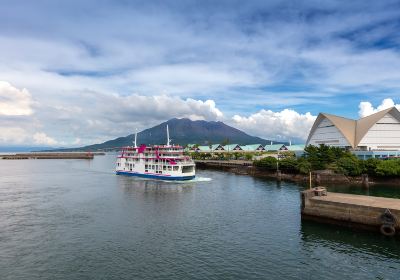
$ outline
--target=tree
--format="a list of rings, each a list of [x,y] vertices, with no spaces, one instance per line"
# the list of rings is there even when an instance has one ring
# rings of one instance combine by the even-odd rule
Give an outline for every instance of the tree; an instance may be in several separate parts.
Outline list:
[[[312,169],[311,163],[305,158],[299,158],[297,161],[297,167],[298,171],[302,174],[308,174]]]
[[[360,161],[360,165],[362,169],[362,173],[365,173],[373,176],[376,175],[376,169],[378,165],[381,160],[374,158],[368,158],[370,159]]]
[[[296,158],[292,157],[286,157],[279,161],[279,168],[286,171],[290,172],[294,172],[298,170],[298,164]]]
[[[272,169],[276,169],[277,165],[277,159],[273,157],[265,157],[265,158],[258,160],[254,162],[254,165],[260,168],[271,170]]]
[[[355,176],[359,176],[362,172],[362,168],[360,164],[360,160],[355,156],[351,154],[346,154],[346,155],[337,160],[337,167],[340,172],[346,175]]]
[[[311,165],[313,170],[319,170],[326,169],[328,165],[334,163],[338,160],[346,155],[350,155],[350,153],[340,148],[328,146],[323,144],[319,146],[308,145],[304,150],[305,156]]]
[[[250,153],[246,153],[245,155],[245,159],[248,160],[252,160],[253,159],[253,155]]]
[[[378,164],[376,168],[376,174],[380,176],[399,176],[400,174],[400,160],[398,159],[392,159],[388,160],[381,160]]]

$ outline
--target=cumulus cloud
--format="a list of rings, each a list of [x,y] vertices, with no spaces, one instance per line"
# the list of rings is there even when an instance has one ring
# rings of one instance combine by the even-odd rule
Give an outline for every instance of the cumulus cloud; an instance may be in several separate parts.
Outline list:
[[[382,92],[391,93],[400,89],[399,62],[398,9],[396,1],[387,0],[371,2],[366,5],[361,2],[313,1],[299,1],[289,5],[283,1],[242,1],[217,5],[204,1],[200,4],[165,4],[163,0],[148,4],[144,3],[80,1],[71,0],[52,5],[46,2],[28,1],[22,6],[12,1],[0,10],[0,53],[4,54],[0,66],[0,77],[9,83],[0,83],[0,124],[3,129],[0,141],[33,141],[35,133],[45,133],[45,137],[37,137],[43,142],[51,142],[48,138],[70,145],[90,144],[130,133],[136,128],[143,129],[174,117],[188,117],[192,119],[227,120],[247,132],[270,138],[306,138],[312,114],[300,114],[284,108],[303,108],[306,103],[311,112],[326,110],[344,95],[355,100],[359,99],[358,93],[367,93],[375,100]],[[366,102],[360,110],[361,116],[378,110]],[[91,11],[82,14],[75,11]],[[272,109],[257,112],[261,108]]]
[[[400,110],[400,104],[395,104],[395,103],[392,98],[387,98],[383,100],[380,105],[378,105],[375,109],[371,102],[366,101],[360,102],[359,107],[359,117],[365,117],[385,109],[387,109],[391,107],[395,107]]]
[[[53,146],[57,144],[57,141],[54,139],[46,135],[46,134],[42,132],[38,132],[33,135],[33,137],[34,143],[38,145],[46,145]]]
[[[214,100],[206,100],[206,101],[189,98],[184,99],[176,96],[163,95],[147,96],[136,94],[124,96],[119,95],[94,92],[87,92],[79,95],[79,101],[81,107],[72,109],[70,107],[74,106],[75,100],[66,101],[63,107],[52,108],[51,104],[47,104],[46,110],[37,114],[40,119],[45,119],[52,116],[55,123],[61,124],[68,129],[72,141],[75,145],[75,139],[79,138],[82,143],[104,141],[112,138],[129,134],[137,129],[139,130],[147,128],[172,118],[189,118],[193,120],[218,120],[223,118],[223,114],[216,106]],[[47,127],[51,130],[57,130],[57,126]]]
[[[223,116],[222,112],[217,108],[215,102],[212,100],[201,101],[190,98],[184,99],[177,97],[165,95],[146,96],[135,94],[127,96],[123,96],[123,97],[116,95],[103,96],[113,103],[107,103],[107,107],[111,104],[111,109],[114,110],[114,117],[119,117],[123,119],[129,116],[134,116],[137,118],[155,120],[167,119],[175,117],[185,117],[193,119],[215,120]]]
[[[4,81],[0,81],[0,115],[11,116],[22,116],[31,115],[33,112],[32,106],[33,102],[32,98],[29,92],[25,89],[19,89],[13,86],[9,83]]]
[[[17,144],[24,144],[28,138],[28,134],[26,130],[24,128],[18,127],[14,127],[0,126],[0,144],[1,144],[5,143],[14,145]]]
[[[303,115],[291,109],[285,109],[279,112],[274,112],[270,110],[261,110],[256,113],[246,117],[245,116],[235,115],[232,119],[233,123],[235,126],[255,135],[268,139],[293,140],[300,140],[304,141],[307,137],[310,130],[316,118],[317,117],[308,112]]]

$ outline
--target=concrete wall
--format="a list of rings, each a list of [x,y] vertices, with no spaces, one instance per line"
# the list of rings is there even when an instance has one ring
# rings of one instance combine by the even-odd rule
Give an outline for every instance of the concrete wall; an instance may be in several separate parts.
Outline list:
[[[314,192],[310,190],[301,193],[302,205],[302,217],[306,219],[313,220],[324,223],[343,225],[343,226],[366,229],[380,232],[379,231],[381,224],[380,217],[384,212],[386,208],[378,207],[373,207],[364,205],[360,205],[348,203],[342,203],[337,201],[321,200],[314,199]],[[399,235],[400,231],[400,226],[399,222],[400,214],[400,210],[395,210],[391,209],[392,214],[397,217],[397,222],[395,226],[396,234]]]

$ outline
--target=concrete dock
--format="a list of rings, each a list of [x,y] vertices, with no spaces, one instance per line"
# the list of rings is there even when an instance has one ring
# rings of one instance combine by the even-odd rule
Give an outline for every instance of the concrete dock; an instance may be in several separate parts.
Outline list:
[[[61,152],[63,153],[57,152],[34,152],[32,153],[21,153],[10,155],[0,155],[0,159],[6,160],[10,160],[35,159],[93,159],[94,155],[94,153],[88,152]]]
[[[301,208],[302,219],[313,220],[319,222],[340,225],[355,228],[377,231],[385,235],[391,236],[395,235],[399,236],[400,230],[400,199],[367,196],[327,192],[326,195],[319,196],[314,189],[302,191],[301,196],[302,201]]]

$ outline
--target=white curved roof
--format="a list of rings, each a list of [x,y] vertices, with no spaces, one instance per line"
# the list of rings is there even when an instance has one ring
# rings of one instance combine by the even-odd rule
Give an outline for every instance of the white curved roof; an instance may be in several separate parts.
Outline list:
[[[371,127],[384,117],[386,114],[390,113],[394,117],[400,121],[400,113],[395,106],[387,109],[383,110],[369,116],[362,118],[358,120],[354,120],[334,115],[324,113],[320,113],[317,118],[312,127],[307,140],[307,145],[318,126],[325,118],[332,122],[332,123],[343,135],[353,148],[357,147],[360,142],[367,133]]]

